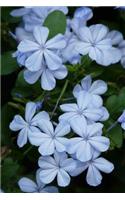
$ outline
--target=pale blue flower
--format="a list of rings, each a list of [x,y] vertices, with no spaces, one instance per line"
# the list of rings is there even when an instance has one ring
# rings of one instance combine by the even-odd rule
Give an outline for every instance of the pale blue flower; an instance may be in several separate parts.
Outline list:
[[[112,45],[119,45],[119,43],[123,40],[123,36],[122,33],[116,30],[113,30],[109,32],[108,31],[107,38],[110,38],[112,43]]]
[[[83,55],[87,55],[88,54],[91,59],[95,61],[99,64],[105,66],[116,63],[116,62],[120,61],[121,57],[121,53],[119,49],[112,46],[112,42],[110,38],[107,38],[107,35],[109,31],[107,27],[101,24],[96,24],[98,25],[93,25],[89,27],[84,26],[84,27],[79,28],[79,31],[77,32],[78,38],[79,36],[79,41],[77,44],[76,49],[79,53]]]
[[[79,7],[81,8],[77,8],[74,13],[73,19],[71,20],[70,25],[72,29],[76,34],[78,30],[81,26],[82,27],[85,26],[88,20],[92,18],[93,16],[93,14],[92,9],[91,9],[87,7]]]
[[[93,106],[98,107],[102,106],[103,102],[102,98],[99,96],[103,94],[107,91],[107,86],[106,82],[105,82],[101,80],[97,80],[92,83],[92,79],[90,75],[87,76],[81,80],[81,84],[77,84],[74,88],[73,90],[73,94],[76,98],[78,94],[78,93],[82,91],[85,92],[86,92],[90,95],[91,99],[91,102]]]
[[[123,67],[124,69],[125,67],[125,40],[124,40],[120,42],[119,47],[120,50],[122,55],[121,60],[121,64]]]
[[[63,136],[67,135],[70,131],[70,126],[66,123],[60,123],[56,126],[55,131],[53,125],[49,120],[47,120],[43,123],[39,124],[39,127],[41,131],[35,132],[30,133],[29,140],[30,138],[30,143],[36,146],[39,146],[38,152],[39,151],[41,155],[45,156],[52,155],[55,151],[62,152],[66,151],[67,143],[68,143],[68,139]]]
[[[84,19],[82,20],[87,21],[93,17],[93,13],[91,8],[87,7],[79,7],[81,8],[77,8],[74,13],[74,16],[75,18]]]
[[[22,53],[17,50],[17,51],[12,54],[12,57],[17,59],[17,61],[19,65],[19,67],[21,67],[25,65],[25,62],[27,58],[32,54],[28,52],[29,53]]]
[[[77,167],[76,168],[71,174],[72,176],[76,176],[80,174],[87,169],[87,173],[86,178],[87,183],[92,186],[96,186],[100,185],[102,180],[102,176],[100,172],[100,171],[104,173],[111,173],[114,169],[114,165],[110,162],[104,158],[102,157],[97,157],[101,154],[95,151],[91,160],[87,162],[75,162],[77,163]]]
[[[62,49],[66,46],[66,43],[62,34],[59,34],[47,41],[47,40],[49,33],[49,29],[45,27],[36,26],[33,30],[34,41],[30,40],[26,40],[26,39],[20,42],[18,46],[18,50],[23,53],[27,53],[29,52],[32,54],[26,59],[25,64],[25,66],[28,70],[33,71],[37,71],[41,69],[44,60],[50,70],[55,70],[59,68],[62,64],[62,60],[56,53],[57,50]]]
[[[56,177],[57,175],[57,184],[60,186],[64,187],[69,185],[70,183],[70,174],[74,169],[75,171],[76,165],[76,161],[74,159],[70,158],[68,158],[66,153],[59,153],[55,152],[54,157],[48,156],[43,157],[43,156],[39,158],[39,159],[38,163],[41,170],[40,173],[40,179],[43,183],[47,184],[52,182]]]
[[[75,48],[76,48],[76,45],[78,41],[78,38],[73,34],[69,34],[65,35],[65,38],[67,41],[66,47],[61,51],[62,59],[63,57],[64,62],[68,62],[72,64],[75,64],[80,63],[81,57],[78,52],[77,52]]]
[[[122,114],[118,119],[118,122],[121,123],[121,127],[125,130],[125,109]]]
[[[70,139],[67,148],[68,153],[72,154],[76,154],[76,158],[81,161],[84,162],[88,161],[88,160],[92,159],[92,158],[94,151],[104,152],[108,150],[110,143],[109,139],[103,136],[102,135],[102,131],[103,125],[100,123],[92,123],[94,124],[87,125],[86,121],[81,120],[77,118],[75,120],[71,120],[71,126],[73,130],[79,137],[75,137]]]
[[[73,120],[74,120],[74,125],[76,119],[82,119],[84,123],[85,119],[86,120],[90,122],[103,121],[104,121],[109,117],[107,109],[103,107],[95,107],[90,105],[92,105],[91,102],[92,101],[91,97],[88,93],[80,92],[78,93],[77,98],[76,97],[77,103],[72,103],[64,104],[60,105],[61,110],[65,112],[65,113],[60,116],[59,119],[61,121],[68,121],[70,124],[71,125],[70,121]]]
[[[30,70],[25,70],[24,73],[24,78],[29,84],[33,84],[39,79],[40,79],[41,85],[41,87],[45,90],[51,90],[55,88],[56,84],[56,79],[60,79],[59,80],[63,79],[67,76],[68,72],[66,67],[63,65],[61,65],[59,69],[54,70],[50,70],[45,64],[43,64],[41,69],[38,71],[34,72],[28,71]]]
[[[58,188],[54,186],[45,186],[45,184],[43,184],[40,180],[39,176],[40,170],[37,170],[36,175],[36,182],[35,182],[30,179],[25,177],[21,178],[18,182],[18,184],[22,192],[31,193],[58,193]]]
[[[31,12],[31,7],[22,7],[24,8],[15,9],[11,11],[10,15],[14,17],[21,17]]]
[[[35,115],[36,109],[36,104],[32,102],[28,102],[26,105],[25,112],[25,120],[19,115],[15,115],[14,119],[12,121],[9,126],[11,130],[15,131],[19,131],[18,140],[17,138],[17,143],[19,147],[23,147],[27,142],[27,141],[29,138],[30,132],[38,132],[39,130],[39,128],[37,128],[38,124],[42,121],[49,120],[49,116],[47,112],[43,111]]]
[[[33,31],[34,27],[40,25],[38,26],[42,26],[45,20],[48,15],[49,14],[54,11],[56,10],[60,10],[61,11],[66,15],[68,12],[68,8],[64,6],[38,6],[40,7],[35,6],[33,7],[25,7],[20,9],[16,9],[11,12],[10,14],[15,17],[17,17],[22,16],[23,20],[23,24],[26,31],[31,32]]]
[[[24,30],[25,29],[21,27],[17,27],[15,30],[15,34],[14,34],[10,32],[11,36],[18,42],[23,41],[21,40],[28,39],[33,40],[33,34],[28,32]]]
[[[42,7],[38,6],[40,7],[33,7],[31,8],[31,12],[26,15],[23,16],[24,27],[26,31],[31,32],[32,32],[34,28],[36,25],[39,26],[37,25],[41,26],[43,25],[45,20],[48,15],[49,14],[54,11],[58,10],[62,11],[65,15],[68,13],[68,8],[64,6],[40,6]]]

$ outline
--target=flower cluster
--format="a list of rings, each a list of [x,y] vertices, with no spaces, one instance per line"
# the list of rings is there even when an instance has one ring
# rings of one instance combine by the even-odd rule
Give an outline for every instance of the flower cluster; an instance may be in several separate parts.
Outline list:
[[[69,185],[72,176],[76,176],[87,170],[86,180],[89,185],[94,186],[101,184],[102,178],[101,172],[109,173],[113,171],[115,165],[99,155],[103,152],[105,152],[109,149],[110,141],[103,133],[103,122],[109,118],[109,112],[103,104],[103,100],[102,96],[107,90],[107,83],[102,80],[97,80],[93,81],[91,76],[87,74],[73,89],[73,95],[72,102],[60,105],[60,110],[65,112],[58,117],[58,122],[53,122],[47,111],[40,111],[42,106],[40,102],[27,102],[25,109],[25,116],[16,115],[10,124],[10,129],[14,131],[19,131],[17,142],[18,146],[21,148],[29,141],[30,144],[36,146],[40,155],[38,162],[39,168],[36,173],[36,183],[28,178],[24,177],[20,179],[18,183],[21,190],[25,192],[59,192],[55,186],[45,186],[56,179],[58,186],[65,187]],[[64,79],[68,74],[67,64],[79,66],[79,65],[86,54],[93,61],[102,66],[109,66],[119,61],[125,69],[125,41],[122,34],[118,31],[114,30],[110,31],[108,27],[102,24],[87,25],[87,21],[93,17],[92,9],[85,7],[77,8],[72,18],[68,16],[66,18],[66,30],[64,34],[59,33],[50,39],[49,35],[50,31],[44,23],[47,16],[54,11],[58,10],[62,11],[64,15],[68,14],[68,7],[25,7],[11,12],[11,15],[16,17],[21,16],[23,21],[20,26],[15,29],[15,34],[11,33],[18,43],[17,50],[12,57],[16,57],[20,67],[24,66],[24,78],[29,84],[33,84],[39,80],[41,84],[41,89],[50,91],[56,87],[56,79]],[[122,128],[125,129],[124,112],[118,120],[121,124]]]
[[[11,12],[11,15],[16,17],[18,16],[22,16],[23,25],[16,28],[15,33],[11,35],[17,40],[18,44],[17,51],[12,55],[17,58],[17,60],[20,66],[25,66],[24,74],[24,78],[30,85],[41,79],[41,87],[45,90],[51,90],[55,88],[56,84],[56,79],[60,80],[65,78],[68,73],[67,69],[65,65],[68,63],[73,64],[77,64],[81,62],[81,57],[85,55],[89,56],[91,60],[95,61],[99,64],[103,66],[108,66],[112,64],[116,63],[120,61],[124,68],[125,57],[124,52],[124,42],[122,34],[118,31],[110,31],[105,25],[99,24],[92,25],[88,27],[86,22],[93,17],[93,13],[91,9],[86,7],[77,8],[74,13],[73,18],[67,16],[67,21],[66,30],[64,35],[58,34],[54,37],[48,40],[49,30],[48,28],[43,26],[45,20],[48,15],[55,10],[61,10],[65,15],[68,14],[68,7],[26,7],[24,8],[18,9]]]
[[[100,153],[108,150],[110,143],[109,139],[102,135],[103,124],[99,122],[107,120],[109,116],[107,109],[103,105],[103,101],[100,95],[105,93],[107,89],[107,85],[103,80],[99,80],[92,82],[91,76],[87,76],[81,81],[81,85],[79,84],[74,87],[73,92],[77,103],[73,103],[60,105],[61,110],[65,111],[65,113],[59,116],[59,122],[55,128],[55,123],[52,122],[47,112],[43,111],[39,112],[35,115],[37,104],[29,101],[26,105],[25,114],[25,121],[20,115],[16,115],[13,120],[10,124],[10,129],[14,131],[20,131],[18,137],[17,143],[19,147],[23,147],[26,143],[28,139],[31,144],[37,146],[38,150],[41,155],[38,161],[39,169],[39,173],[37,173],[37,177],[41,182],[36,184],[27,178],[23,178],[19,181],[19,185],[22,191],[28,192],[29,191],[35,192],[38,191],[48,191],[48,186],[43,189],[43,184],[50,184],[57,176],[57,181],[58,185],[64,187],[69,185],[71,179],[70,176],[75,176],[81,173],[88,168],[87,177],[87,182],[89,185],[96,186],[100,184],[102,177],[99,171],[109,173],[114,169],[113,164],[101,157],[99,157]],[[75,137],[70,138],[65,136],[73,131]]]

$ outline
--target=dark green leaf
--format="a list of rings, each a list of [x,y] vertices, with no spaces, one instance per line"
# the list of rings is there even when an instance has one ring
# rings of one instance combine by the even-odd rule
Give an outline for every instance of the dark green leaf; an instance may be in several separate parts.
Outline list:
[[[15,59],[16,58],[12,58],[12,52],[10,51],[5,53],[1,56],[1,73],[2,75],[6,75],[11,73],[17,70],[18,70],[18,65]]]
[[[118,125],[116,126],[109,131],[107,135],[110,139],[112,143],[113,146],[119,148],[122,146],[123,140],[123,135],[122,130],[120,125]]]
[[[45,26],[49,28],[49,38],[51,38],[60,33],[64,34],[66,30],[66,17],[63,12],[59,11],[55,11],[51,13],[50,13],[45,20],[44,25]]]

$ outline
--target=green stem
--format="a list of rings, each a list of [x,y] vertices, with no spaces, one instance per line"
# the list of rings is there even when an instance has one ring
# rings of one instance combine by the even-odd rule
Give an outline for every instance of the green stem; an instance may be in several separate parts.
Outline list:
[[[23,154],[25,156],[33,147],[34,146],[30,146]]]
[[[116,121],[107,129],[106,133],[107,133],[118,124],[118,121]]]
[[[52,112],[51,118],[51,120],[56,110],[61,99],[65,92],[68,85],[69,80],[66,80],[66,81],[62,90],[59,97],[58,98],[55,106]]]

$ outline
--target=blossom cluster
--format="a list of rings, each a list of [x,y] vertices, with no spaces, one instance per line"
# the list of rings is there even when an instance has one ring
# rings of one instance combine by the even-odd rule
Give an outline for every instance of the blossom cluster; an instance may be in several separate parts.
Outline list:
[[[103,126],[102,122],[108,119],[109,115],[108,111],[103,105],[103,101],[101,95],[105,93],[107,89],[107,85],[104,81],[100,80],[94,81],[92,84],[92,80],[91,76],[87,76],[81,80],[81,84],[76,85],[73,90],[74,100],[78,103],[71,103],[60,105],[61,110],[65,112],[65,113],[59,116],[59,123],[55,125],[50,118],[47,112],[43,111],[39,112],[35,115],[37,107],[36,103],[30,102],[26,103],[25,114],[24,120],[20,115],[16,115],[13,120],[10,124],[10,129],[14,131],[20,131],[18,137],[17,143],[19,147],[23,147],[27,143],[27,139],[33,145],[37,146],[38,150],[41,155],[38,161],[39,169],[37,173],[37,176],[41,182],[39,185],[37,180],[37,186],[33,182],[26,178],[22,178],[19,182],[20,187],[24,192],[35,191],[49,191],[47,185],[43,190],[43,185],[51,183],[57,176],[57,185],[64,187],[70,184],[70,176],[76,176],[81,173],[87,169],[87,173],[86,180],[89,185],[96,186],[100,184],[102,179],[102,176],[99,171],[110,173],[114,167],[112,163],[101,157],[98,156],[109,149],[110,142],[108,138],[102,135],[103,131],[102,130]],[[73,137],[69,138],[67,134],[74,132]]]
[[[90,59],[103,66],[108,66],[115,63],[121,61],[122,66],[125,67],[125,55],[124,51],[125,47],[125,43],[123,39],[123,35],[118,31],[114,30],[110,31],[108,27],[102,24],[96,24],[88,26],[87,21],[91,19],[93,15],[92,9],[85,7],[78,8],[75,10],[73,18],[67,16],[67,21],[66,30],[64,34],[57,34],[54,38],[48,39],[49,32],[48,28],[44,26],[44,22],[46,18],[49,14],[55,10],[61,10],[66,16],[68,13],[68,7],[26,7],[24,8],[18,9],[11,12],[11,15],[16,17],[21,15],[22,19],[22,23],[21,26],[17,27],[14,34],[11,35],[18,41],[17,51],[12,55],[17,58],[17,60],[20,66],[25,66],[24,75],[24,79],[30,84],[34,83],[40,79],[41,87],[45,90],[51,90],[55,88],[56,84],[56,79],[62,80],[67,76],[68,72],[66,66],[67,63],[73,64],[77,64],[81,62],[81,57],[85,55],[89,55]]]
[[[10,129],[16,132],[19,131],[17,141],[17,145],[21,148],[28,142],[32,145],[36,146],[40,155],[38,162],[39,168],[36,173],[36,182],[24,177],[20,179],[18,183],[20,188],[24,192],[58,192],[58,188],[54,186],[46,185],[52,183],[56,178],[58,186],[65,187],[69,185],[72,176],[77,176],[86,170],[86,182],[92,186],[97,186],[101,184],[102,178],[101,172],[109,173],[113,171],[114,165],[99,154],[108,151],[110,144],[110,140],[103,133],[103,122],[109,118],[109,112],[103,104],[103,100],[102,96],[107,90],[107,83],[102,80],[98,80],[92,81],[91,75],[86,75],[73,89],[73,102],[60,105],[60,110],[64,112],[58,118],[58,122],[53,122],[47,111],[41,111],[41,104],[39,105],[35,102],[27,102],[25,110],[24,118],[20,115],[16,115],[10,124]],[[122,34],[116,30],[110,31],[108,27],[102,24],[87,25],[87,21],[93,17],[92,9],[85,7],[77,8],[72,18],[68,16],[66,18],[66,30],[64,34],[60,33],[49,39],[49,28],[44,26],[44,21],[49,14],[56,10],[61,10],[66,16],[68,13],[68,7],[26,7],[11,11],[11,16],[22,17],[22,22],[20,26],[15,29],[15,34],[11,33],[18,43],[17,50],[13,55],[17,60],[20,67],[24,66],[24,78],[29,84],[33,84],[40,79],[41,89],[50,91],[56,87],[56,79],[64,79],[68,74],[67,64],[74,65],[80,64],[83,56],[88,55],[90,59],[98,64],[106,67],[118,62],[125,68],[125,41]],[[118,120],[125,129],[124,113]]]

